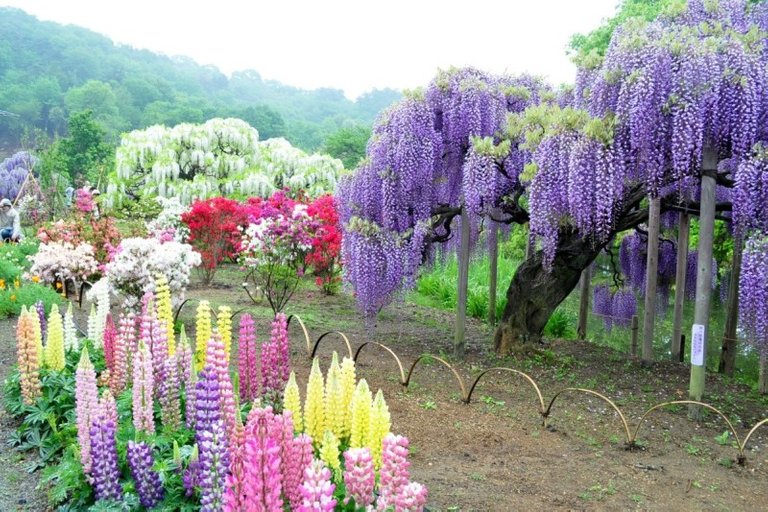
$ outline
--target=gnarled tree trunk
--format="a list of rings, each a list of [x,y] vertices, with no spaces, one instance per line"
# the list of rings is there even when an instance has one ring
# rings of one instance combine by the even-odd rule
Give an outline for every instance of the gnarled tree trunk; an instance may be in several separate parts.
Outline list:
[[[542,251],[535,252],[519,266],[507,290],[507,301],[502,318],[494,336],[494,344],[497,355],[507,355],[516,348],[539,342],[545,325],[553,312],[578,284],[582,271],[589,266],[603,248],[604,244],[595,246],[592,241],[583,239],[574,231],[565,232],[561,231],[558,247],[551,271],[547,271],[543,265]]]

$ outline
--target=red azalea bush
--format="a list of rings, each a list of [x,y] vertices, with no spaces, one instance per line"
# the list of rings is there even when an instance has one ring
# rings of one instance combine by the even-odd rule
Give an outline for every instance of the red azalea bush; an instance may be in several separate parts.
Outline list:
[[[340,255],[342,236],[339,226],[339,217],[335,198],[331,195],[322,195],[309,204],[307,212],[310,217],[319,221],[320,226],[312,243],[313,249],[306,259],[306,263],[313,267],[316,278],[316,284],[328,294],[333,294],[338,290],[341,280],[340,274],[341,270]]]
[[[209,284],[212,280],[220,264],[227,258],[235,258],[240,249],[241,232],[239,228],[247,224],[249,206],[241,204],[234,200],[221,197],[195,201],[186,213],[182,214],[181,219],[188,227],[190,231],[188,241],[202,257],[202,263],[199,267],[204,283]]]
[[[224,260],[236,258],[241,250],[242,232],[249,224],[257,223],[262,219],[293,216],[296,205],[306,207],[307,215],[320,226],[312,237],[312,249],[302,262],[299,271],[301,275],[310,267],[316,277],[316,284],[328,294],[336,292],[340,284],[340,261],[341,231],[338,225],[339,218],[335,200],[331,195],[323,195],[312,201],[300,192],[292,196],[281,189],[268,198],[252,197],[242,203],[222,197],[195,201],[181,219],[190,229],[189,242],[202,257],[202,265],[198,267],[206,284],[211,282],[219,266]]]

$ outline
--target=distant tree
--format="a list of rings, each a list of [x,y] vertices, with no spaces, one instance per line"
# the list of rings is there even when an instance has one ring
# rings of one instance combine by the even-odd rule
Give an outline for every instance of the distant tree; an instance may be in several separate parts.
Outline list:
[[[119,133],[128,127],[126,122],[120,116],[115,94],[110,84],[96,80],[90,80],[81,86],[69,89],[65,95],[65,103],[70,113],[88,110],[92,111],[92,118],[100,123],[110,136],[117,137]]]
[[[93,112],[88,110],[71,115],[68,124],[68,136],[56,142],[51,150],[51,156],[55,155],[59,165],[65,166],[68,175],[74,180],[82,177],[96,183],[101,175],[106,176],[106,172],[111,168],[114,155],[114,147],[106,142],[106,133],[104,129],[94,118]]]
[[[339,159],[343,162],[346,169],[353,169],[357,167],[360,162],[365,156],[366,146],[371,134],[371,128],[361,125],[352,125],[341,129],[331,134],[326,140],[323,151],[331,156]]]
[[[280,113],[266,105],[256,105],[247,107],[240,109],[231,109],[228,115],[232,117],[240,118],[258,130],[260,139],[263,140],[279,137],[284,137],[286,134],[286,128],[285,121]]]

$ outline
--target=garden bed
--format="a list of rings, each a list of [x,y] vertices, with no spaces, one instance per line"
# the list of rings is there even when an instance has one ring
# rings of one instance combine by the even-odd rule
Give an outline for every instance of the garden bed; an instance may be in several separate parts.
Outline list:
[[[639,431],[639,450],[626,451],[623,426],[609,405],[596,397],[572,393],[562,395],[552,408],[547,427],[542,426],[536,395],[524,379],[503,373],[489,373],[474,391],[470,405],[464,404],[455,376],[435,358],[417,364],[407,390],[401,386],[397,363],[382,349],[370,344],[359,353],[358,376],[367,380],[373,390],[383,389],[392,414],[392,430],[410,438],[412,477],[428,486],[430,510],[596,509],[757,510],[768,500],[768,429],[756,430],[746,450],[746,466],[735,463],[737,453],[721,419],[711,414],[700,424],[688,421],[684,409],[658,411]],[[479,322],[469,323],[467,360],[455,366],[466,383],[483,368],[505,365],[528,373],[539,384],[546,404],[563,387],[582,387],[596,390],[615,400],[633,428],[644,411],[656,403],[684,398],[688,375],[688,366],[661,362],[648,369],[612,350],[586,342],[558,340],[541,347],[539,352],[526,358],[499,360],[488,352],[489,329]],[[425,352],[450,360],[452,318],[451,314],[406,303],[387,309],[380,317],[375,335],[369,339],[348,295],[326,296],[307,283],[297,293],[287,311],[301,316],[313,340],[326,331],[345,331],[354,350],[367,340],[387,344],[400,356],[406,372],[412,361]],[[3,443],[0,509],[42,510],[46,490],[35,490],[37,473],[25,474],[35,455],[15,452]],[[254,306],[237,285],[242,276],[235,267],[226,267],[217,278],[218,284],[209,288],[194,284],[187,295],[192,299],[181,312],[180,319],[191,327],[197,298],[231,306],[234,312],[244,308],[256,316],[259,341],[267,335],[270,311],[266,304]],[[745,388],[713,376],[708,384],[708,400],[729,416],[740,436],[766,414],[768,404]],[[311,366],[301,329],[296,321],[290,325],[292,360],[299,382],[305,383]],[[2,371],[6,373],[15,360],[13,337],[15,320],[3,320],[0,326]],[[317,350],[325,367],[333,350],[347,351],[340,337],[327,336]],[[1,424],[3,441],[11,436],[14,425],[5,415]]]

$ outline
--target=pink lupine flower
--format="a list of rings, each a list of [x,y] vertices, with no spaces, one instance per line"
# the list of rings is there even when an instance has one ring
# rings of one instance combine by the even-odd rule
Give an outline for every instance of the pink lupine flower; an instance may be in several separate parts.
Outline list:
[[[130,359],[129,355],[135,353],[135,318],[133,314],[129,312],[120,314],[118,331],[114,341],[113,355],[113,367],[110,373],[110,388],[115,396],[121,393],[127,384],[129,375]],[[105,342],[105,353],[106,351],[106,340]]]
[[[345,464],[344,462],[344,481],[347,493],[347,502],[350,497],[354,499],[356,507],[367,507],[373,503],[374,498],[375,474],[372,456],[369,448],[366,447],[362,448],[351,448],[344,453]]]
[[[395,509],[399,512],[422,512],[426,503],[427,497],[427,491],[426,487],[419,483],[415,482],[410,482],[402,488],[400,492],[395,498]]]
[[[401,493],[402,488],[408,484],[409,480],[408,442],[408,438],[390,433],[386,435],[383,442],[382,463],[380,472],[379,495],[377,502],[377,509],[383,510],[390,506],[394,506],[396,497]]]
[[[89,358],[87,347],[84,347],[81,353],[81,357],[76,371],[75,382],[76,417],[78,429],[78,441],[80,449],[80,459],[85,474],[90,474],[92,464],[90,431],[91,433],[91,424],[98,410],[98,395],[95,370]]]
[[[165,358],[163,372],[164,378],[161,382],[158,392],[158,396],[161,408],[161,418],[164,425],[172,430],[176,430],[180,427],[181,419],[179,389],[179,384],[178,367],[176,355]]]
[[[155,432],[153,413],[153,377],[152,358],[148,347],[142,339],[139,343],[139,347],[134,356],[133,363],[133,422],[137,431],[144,431],[151,434]]]
[[[118,419],[116,402],[112,394],[108,388],[102,394],[98,402],[97,415],[101,415],[105,417],[105,419],[112,421],[116,426],[118,423]]]
[[[249,401],[253,400],[257,397],[259,384],[258,379],[258,371],[259,373],[256,345],[255,325],[252,317],[248,313],[241,315],[239,325],[238,352],[238,368],[240,380],[240,400]]]
[[[269,341],[262,345],[261,361],[262,381],[262,391],[265,392],[268,390],[281,392],[288,381],[290,372],[290,357],[287,330],[287,325],[286,316],[279,312],[272,323],[272,328]]]
[[[298,508],[298,512],[326,512],[333,511],[337,502],[333,497],[333,492],[336,486],[331,483],[331,471],[319,460],[314,460],[305,470],[305,478],[300,488],[303,499],[301,504]]]
[[[283,491],[290,504],[292,510],[296,510],[300,507],[303,497],[300,489],[302,484],[305,471],[310,465],[313,459],[312,438],[305,434],[301,434],[292,439],[286,448],[286,453],[283,464]]]
[[[282,486],[280,450],[279,442],[272,437],[269,432],[266,417],[261,417],[254,435],[247,438],[245,442],[244,476],[245,480],[244,490],[246,498],[245,502],[246,510],[262,510],[272,512],[282,511],[283,507],[281,496]]]
[[[108,312],[105,322],[103,334],[103,348],[106,365],[110,372],[114,374],[115,368],[115,349],[117,333],[111,314]]]

